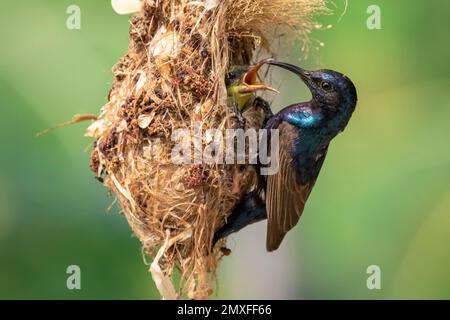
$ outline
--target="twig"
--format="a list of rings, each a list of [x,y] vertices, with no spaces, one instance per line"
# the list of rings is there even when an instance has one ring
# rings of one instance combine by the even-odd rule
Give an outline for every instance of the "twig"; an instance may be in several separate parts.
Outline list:
[[[36,136],[39,137],[46,134],[55,129],[67,126],[81,122],[91,120],[96,120],[99,118],[95,115],[89,114],[83,114],[79,115],[75,115],[70,121],[67,121],[63,123],[61,123],[37,133]]]

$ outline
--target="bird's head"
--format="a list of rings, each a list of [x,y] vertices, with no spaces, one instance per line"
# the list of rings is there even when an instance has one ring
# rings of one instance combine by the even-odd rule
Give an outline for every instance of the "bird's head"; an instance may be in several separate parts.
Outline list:
[[[357,97],[356,89],[353,83],[347,76],[335,71],[326,69],[314,71],[308,71],[291,64],[273,61],[269,61],[268,63],[288,70],[298,75],[311,91],[314,100],[324,111],[333,113],[345,111],[352,113],[356,105]],[[340,108],[345,108],[345,110],[340,110]]]
[[[258,91],[267,90],[271,91],[278,92],[277,90],[273,88],[261,83],[257,81],[257,73],[262,66],[271,60],[263,60],[251,66],[232,66],[227,74],[225,79],[225,83],[227,87],[228,95],[237,105],[239,110],[242,111],[250,98]]]

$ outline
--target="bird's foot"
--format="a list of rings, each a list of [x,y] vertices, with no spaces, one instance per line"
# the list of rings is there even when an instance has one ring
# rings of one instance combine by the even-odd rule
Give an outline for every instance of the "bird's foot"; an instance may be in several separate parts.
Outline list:
[[[254,105],[259,108],[260,108],[264,111],[265,117],[265,122],[266,122],[271,118],[274,116],[274,115],[270,107],[270,105],[267,101],[260,97],[256,97],[255,100]]]
[[[238,108],[237,104],[233,102],[232,111],[234,113],[237,123],[237,127],[240,129],[244,129],[246,124],[246,120],[243,115],[241,111]]]
[[[237,121],[238,128],[243,129],[244,129],[246,124],[246,120],[243,116],[242,113],[237,110],[236,109],[235,113]]]

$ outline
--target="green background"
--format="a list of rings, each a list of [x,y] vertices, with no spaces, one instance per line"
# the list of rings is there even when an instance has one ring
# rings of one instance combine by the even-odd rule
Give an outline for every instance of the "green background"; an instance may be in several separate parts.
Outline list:
[[[449,141],[450,107],[450,47],[447,18],[450,7],[449,1],[367,0],[350,0],[347,13],[337,22],[344,7],[343,1],[336,0],[335,15],[320,19],[334,25],[332,29],[315,32],[313,36],[326,44],[306,65],[312,68],[323,66],[346,73],[358,87],[359,103],[347,130],[334,141],[299,226],[290,233],[283,245],[292,255],[273,256],[267,253],[260,253],[260,278],[252,280],[272,286],[271,274],[264,274],[264,261],[274,261],[290,270],[283,297],[325,299],[450,298],[450,154]],[[106,212],[112,200],[104,187],[93,178],[87,164],[91,141],[83,136],[86,125],[82,124],[55,131],[41,138],[33,136],[38,131],[71,118],[75,113],[96,113],[105,102],[112,80],[111,67],[127,49],[129,18],[114,14],[108,1],[3,1],[0,16],[0,234],[0,298],[127,299],[159,298],[141,257],[139,243],[115,208]],[[232,262],[241,255],[232,254],[218,272],[219,291],[213,298],[259,298],[261,294],[246,278],[245,261]],[[276,75],[282,85],[283,95],[276,98],[273,106],[281,106],[308,98],[308,93],[298,80],[285,73]],[[82,269],[82,291],[66,289],[66,268],[74,263]],[[82,30],[66,29],[66,9],[71,3],[81,6]],[[377,4],[381,7],[382,30],[369,30],[366,26],[367,6]],[[366,285],[368,265],[380,265],[382,290],[368,290]],[[288,56],[296,64],[301,52],[295,46]],[[235,236],[232,248],[239,250],[240,243]],[[263,252],[264,240],[255,245]],[[262,224],[258,232],[265,232]],[[263,297],[272,297],[269,291]]]

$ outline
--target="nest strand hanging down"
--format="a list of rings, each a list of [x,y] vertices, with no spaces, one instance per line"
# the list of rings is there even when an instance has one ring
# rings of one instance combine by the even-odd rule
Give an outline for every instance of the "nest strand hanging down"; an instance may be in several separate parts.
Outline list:
[[[224,254],[225,239],[212,247],[214,231],[221,227],[242,196],[251,189],[254,179],[250,166],[243,170],[232,164],[207,164],[195,161],[196,148],[202,148],[210,141],[204,136],[205,130],[213,128],[223,131],[237,126],[235,116],[228,104],[224,79],[229,66],[254,63],[254,53],[264,51],[272,56],[271,40],[279,38],[281,34],[295,37],[307,44],[309,34],[316,26],[312,19],[315,15],[327,12],[324,0],[209,0],[202,1],[176,0],[155,0],[131,1],[135,9],[121,6],[122,0],[116,9],[126,13],[138,10],[131,22],[129,49],[114,67],[114,81],[106,105],[102,107],[99,117],[88,129],[86,135],[96,139],[90,161],[95,176],[114,193],[131,228],[142,244],[144,250],[152,259],[150,270],[163,299],[174,299],[186,296],[192,299],[203,299],[212,294],[215,273],[219,260]],[[175,144],[172,134],[178,129],[188,129],[194,137],[200,135],[200,145],[194,145],[192,164],[175,164],[170,157]],[[177,290],[171,280],[174,270],[180,271],[181,282]]]

